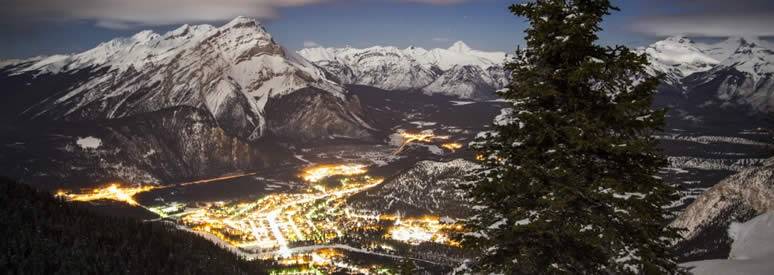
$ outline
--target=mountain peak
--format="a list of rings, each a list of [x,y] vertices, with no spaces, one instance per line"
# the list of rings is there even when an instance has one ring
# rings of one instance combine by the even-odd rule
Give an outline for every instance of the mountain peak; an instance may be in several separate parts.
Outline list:
[[[471,51],[471,49],[465,42],[461,41],[457,41],[449,48],[448,49],[448,50],[462,53]]]
[[[144,30],[140,32],[139,32],[132,36],[132,39],[139,42],[147,42],[155,39],[159,37],[160,35],[150,30]]]
[[[247,27],[256,27],[260,25],[256,19],[244,16],[238,16],[223,26],[223,28]]]
[[[760,45],[760,39],[756,37],[743,37],[740,36],[736,37],[729,37],[727,41],[732,42],[741,46],[749,46]]]
[[[673,43],[684,44],[692,44],[694,43],[691,39],[686,37],[682,35],[674,35],[676,36],[671,36],[666,38],[664,41],[675,42]]]
[[[190,25],[186,24],[179,27],[164,34],[164,37],[167,39],[175,38],[188,35],[192,36],[206,34],[216,28],[210,25]]]

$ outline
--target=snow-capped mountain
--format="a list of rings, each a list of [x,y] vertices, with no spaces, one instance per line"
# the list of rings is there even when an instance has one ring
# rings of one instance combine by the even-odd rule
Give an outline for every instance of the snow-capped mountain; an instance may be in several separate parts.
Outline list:
[[[650,64],[649,69],[653,72],[660,72],[666,75],[665,81],[674,85],[679,85],[680,81],[687,76],[697,72],[708,71],[721,62],[707,53],[691,40],[677,35],[655,43],[641,50],[647,54]]]
[[[418,90],[430,94],[441,94],[466,98],[493,97],[494,91],[508,84],[503,67],[507,57],[504,52],[488,52],[473,50],[462,41],[454,43],[449,49],[434,49],[428,50],[412,46],[404,49],[378,46],[362,49],[348,48],[312,48],[302,49],[298,53],[334,75],[344,84],[356,84],[376,87],[387,90]]]
[[[689,97],[695,97],[702,100],[701,105],[706,106],[714,105],[723,107],[730,106],[747,106],[756,111],[767,112],[774,110],[774,51],[771,43],[754,38],[742,38],[734,37],[714,44],[696,43],[685,37],[671,37],[661,41],[657,42],[641,50],[647,54],[651,65],[650,70],[654,73],[660,72],[666,75],[665,82],[681,91]]]
[[[86,78],[68,87],[62,87],[44,100],[24,111],[26,117],[74,120],[91,120],[120,118],[177,106],[189,106],[207,110],[223,128],[240,137],[254,140],[265,135],[273,119],[285,119],[289,116],[298,115],[295,123],[304,123],[304,119],[327,117],[325,123],[295,127],[300,138],[313,138],[318,134],[333,136],[362,137],[367,135],[368,126],[355,111],[348,108],[352,103],[343,87],[328,78],[322,70],[302,57],[281,47],[263,27],[253,19],[239,17],[221,27],[205,25],[192,26],[186,25],[164,34],[144,31],[127,38],[119,38],[103,43],[88,51],[71,55],[58,55],[21,61],[7,62],[0,70],[12,76],[69,75],[88,70]],[[297,101],[300,95],[289,96],[299,91],[324,103],[299,106],[277,115],[265,112],[267,104],[286,105],[283,101]]]

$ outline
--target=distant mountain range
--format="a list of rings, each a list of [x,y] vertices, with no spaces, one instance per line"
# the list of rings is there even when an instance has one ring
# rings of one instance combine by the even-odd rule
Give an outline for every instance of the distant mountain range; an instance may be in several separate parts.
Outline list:
[[[459,40],[447,49],[434,49],[428,50],[412,46],[404,49],[394,47],[376,46],[364,49],[348,48],[310,48],[299,50],[299,54],[328,71],[344,84],[356,84],[376,87],[386,90],[420,91],[429,94],[439,94],[463,98],[493,98],[495,90],[503,88],[508,82],[503,68],[507,55],[503,52],[487,52],[474,50]]]
[[[239,17],[220,27],[205,25],[185,25],[163,34],[143,31],[127,38],[117,38],[81,53],[0,61],[0,103],[1,141],[10,144],[0,155],[0,165],[17,174],[29,174],[28,167],[55,168],[43,173],[53,179],[62,178],[76,169],[89,170],[89,177],[101,180],[125,179],[131,174],[166,182],[215,175],[219,172],[271,166],[293,159],[281,146],[266,145],[271,143],[300,144],[338,139],[375,140],[381,132],[375,119],[391,109],[381,92],[438,95],[477,100],[494,99],[495,91],[506,86],[509,78],[503,64],[511,57],[503,52],[487,52],[472,49],[463,42],[457,42],[447,49],[401,48],[378,46],[363,49],[347,48],[310,48],[292,52],[279,45],[265,29],[253,19]],[[647,54],[651,62],[650,73],[664,73],[666,77],[655,103],[670,106],[684,120],[699,120],[708,116],[722,117],[736,124],[746,120],[715,108],[741,108],[748,112],[769,112],[774,110],[773,47],[769,42],[748,38],[734,38],[714,44],[696,43],[685,37],[672,37],[637,50]],[[380,114],[363,107],[355,91],[370,91],[368,102],[385,101]],[[71,147],[79,137],[91,137],[104,141],[99,149]],[[98,166],[105,159],[111,160],[111,167]],[[159,167],[157,163],[175,163],[174,167]],[[96,163],[81,167],[73,163]],[[17,161],[28,158],[29,164]]]
[[[654,73],[665,73],[664,83],[690,99],[691,103],[701,107],[717,106],[722,107],[738,106],[749,107],[753,112],[774,112],[774,47],[771,43],[754,38],[742,38],[736,37],[712,44],[697,43],[685,37],[670,37],[639,50],[647,54],[651,64],[650,71]]]
[[[205,25],[185,26],[163,34],[143,30],[132,37],[113,39],[83,53],[0,61],[0,74],[7,77],[30,75],[36,79],[21,90],[34,90],[39,76],[70,76],[78,74],[78,78],[27,103],[21,115],[28,118],[85,119],[106,119],[124,117],[180,105],[206,109],[216,118],[221,126],[241,136],[254,140],[274,130],[272,126],[290,122],[272,120],[272,114],[266,112],[267,105],[278,102],[297,91],[318,95],[336,106],[313,111],[297,109],[297,113],[333,112],[326,115],[332,118],[321,127],[338,131],[317,130],[303,133],[279,132],[311,139],[317,134],[332,136],[364,137],[368,135],[369,125],[356,111],[344,85],[351,84],[364,85],[392,91],[410,91],[472,99],[492,99],[495,91],[506,86],[509,77],[503,66],[509,57],[506,53],[474,50],[460,40],[447,49],[400,48],[387,46],[376,46],[362,49],[352,48],[307,48],[294,53],[281,47],[262,26],[252,19],[240,17],[221,27]],[[715,106],[744,106],[758,112],[774,111],[774,51],[771,43],[754,38],[733,38],[714,44],[697,43],[685,37],[671,37],[636,50],[648,54],[651,74],[664,73],[665,90],[676,91],[692,105]],[[309,117],[294,117],[295,126],[311,126]]]

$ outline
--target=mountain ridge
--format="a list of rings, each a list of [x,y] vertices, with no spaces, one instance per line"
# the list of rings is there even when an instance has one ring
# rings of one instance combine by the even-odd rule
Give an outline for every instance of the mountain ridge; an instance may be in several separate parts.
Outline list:
[[[639,48],[638,52],[646,54],[651,64],[647,70],[652,74],[664,73],[665,77],[664,83],[675,88],[685,96],[701,98],[700,106],[717,106],[723,108],[731,106],[746,106],[754,112],[766,113],[774,109],[774,44],[755,38],[731,37],[720,42],[708,44],[704,43],[697,43],[685,37],[675,36],[656,42],[645,48]]]
[[[40,102],[26,109],[23,116],[30,118],[77,120],[91,120],[120,118],[177,106],[189,106],[207,110],[221,126],[235,135],[250,140],[255,140],[266,135],[269,115],[265,111],[267,102],[281,98],[297,91],[309,88],[318,91],[337,106],[350,106],[347,91],[343,86],[328,78],[326,72],[295,53],[287,50],[277,43],[261,24],[250,18],[238,17],[219,28],[208,25],[185,25],[163,34],[158,34],[151,31],[142,31],[130,37],[114,39],[78,54],[52,56],[8,63],[0,71],[6,71],[12,77],[30,73],[36,78],[43,75],[60,75],[89,70],[93,72],[84,80],[78,80],[71,86],[60,89]],[[366,129],[371,129],[364,119],[352,117],[360,114],[344,110],[335,110],[343,115],[332,116],[341,119],[322,126],[312,125],[308,127],[329,127],[333,135],[367,137]],[[354,129],[354,131],[338,133],[335,129]],[[299,134],[303,138],[326,138]]]
[[[300,55],[335,75],[344,84],[354,84],[370,86],[388,90],[410,90],[421,91],[428,94],[441,94],[463,98],[473,99],[494,97],[494,92],[508,84],[503,65],[509,56],[503,52],[489,52],[474,50],[461,41],[457,41],[449,48],[426,49],[412,46],[402,49],[391,46],[374,46],[360,49],[351,47],[339,48],[325,48],[321,47],[307,48],[297,51]]]

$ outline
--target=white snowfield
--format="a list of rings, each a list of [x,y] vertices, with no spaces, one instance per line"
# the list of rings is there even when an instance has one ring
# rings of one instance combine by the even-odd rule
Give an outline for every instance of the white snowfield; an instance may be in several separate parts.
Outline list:
[[[732,245],[730,254],[728,259],[710,260],[690,262],[681,265],[692,268],[691,273],[699,275],[735,275],[733,274],[755,275],[774,274],[774,212],[768,212],[744,223],[735,223],[730,226],[729,231],[730,237],[734,240]]]
[[[421,90],[429,94],[439,93],[464,98],[479,97],[475,93],[487,92],[491,94],[508,83],[503,68],[507,55],[503,52],[489,52],[474,50],[459,40],[447,49],[438,48],[429,50],[413,46],[403,49],[395,47],[376,46],[362,49],[352,48],[310,48],[302,49],[298,53],[337,76],[344,84],[358,84],[376,87],[387,90]]]

